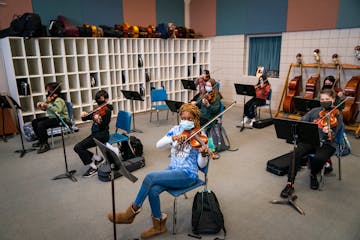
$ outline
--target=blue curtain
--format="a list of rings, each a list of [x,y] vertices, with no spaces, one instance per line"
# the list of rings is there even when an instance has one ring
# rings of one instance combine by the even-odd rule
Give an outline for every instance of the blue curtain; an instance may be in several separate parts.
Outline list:
[[[251,37],[250,39],[249,60],[248,71],[248,75],[255,75],[257,66],[262,66],[266,69],[264,71],[273,70],[279,71],[280,58],[281,44],[281,36],[276,36],[272,37]]]

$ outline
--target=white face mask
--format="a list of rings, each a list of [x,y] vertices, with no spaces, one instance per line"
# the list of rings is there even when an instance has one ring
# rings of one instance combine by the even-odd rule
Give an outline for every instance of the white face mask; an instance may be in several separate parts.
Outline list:
[[[180,122],[180,126],[185,130],[190,130],[194,128],[194,123],[193,121],[185,120],[181,120]]]
[[[205,86],[206,93],[207,92],[211,92],[213,88],[209,86]]]

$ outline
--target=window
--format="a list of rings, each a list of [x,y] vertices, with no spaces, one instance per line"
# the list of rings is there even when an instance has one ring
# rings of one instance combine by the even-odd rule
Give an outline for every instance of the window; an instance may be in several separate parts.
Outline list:
[[[280,61],[281,43],[281,36],[268,36],[266,37],[249,37],[249,58],[248,71],[248,75],[252,75],[255,76],[257,68],[257,66],[263,66],[265,69],[265,71],[269,77],[278,77]]]

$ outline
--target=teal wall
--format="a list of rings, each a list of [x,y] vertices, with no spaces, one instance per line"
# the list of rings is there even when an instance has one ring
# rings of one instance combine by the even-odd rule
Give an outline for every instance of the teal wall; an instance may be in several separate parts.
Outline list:
[[[360,27],[360,0],[340,0],[340,4],[339,9],[337,23],[337,28],[355,28]]]
[[[287,0],[267,1],[269,0],[217,0],[217,7],[216,15],[217,21],[216,25],[217,35],[231,35],[244,34],[267,33],[277,33],[286,31],[287,7]]]
[[[93,0],[63,0],[59,1],[55,0],[32,0],[33,12],[38,13],[41,17],[43,25],[49,25],[50,20],[56,19],[58,15],[62,15],[66,17],[71,24],[77,25],[81,25],[85,23],[88,23],[96,25],[101,25],[103,24],[112,26],[116,23],[122,23],[123,19],[122,0],[105,0],[101,1]]]
[[[162,23],[166,23],[171,22],[178,26],[183,26],[185,25],[184,20],[184,0],[156,0],[156,18],[157,24]]]

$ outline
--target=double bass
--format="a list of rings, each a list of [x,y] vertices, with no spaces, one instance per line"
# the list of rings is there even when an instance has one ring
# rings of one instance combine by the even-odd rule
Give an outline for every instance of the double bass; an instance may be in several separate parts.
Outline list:
[[[288,91],[283,103],[283,111],[289,113],[294,113],[295,109],[294,102],[294,96],[298,96],[300,93],[300,89],[302,77],[302,68],[301,55],[299,52],[296,57],[300,68],[300,74],[299,76],[295,76],[292,80],[291,79],[288,85]]]
[[[302,97],[308,99],[313,99],[316,97],[317,91],[318,82],[320,77],[320,57],[319,53],[320,51],[319,49],[315,49],[314,52],[315,59],[317,63],[318,71],[317,70],[317,75],[309,77],[311,78],[307,80],[306,84],[305,95]]]
[[[344,93],[347,98],[342,114],[343,114],[343,120],[346,124],[350,124],[355,122],[355,119],[359,111],[358,109],[360,89],[360,76],[353,76],[347,83],[344,89]]]

